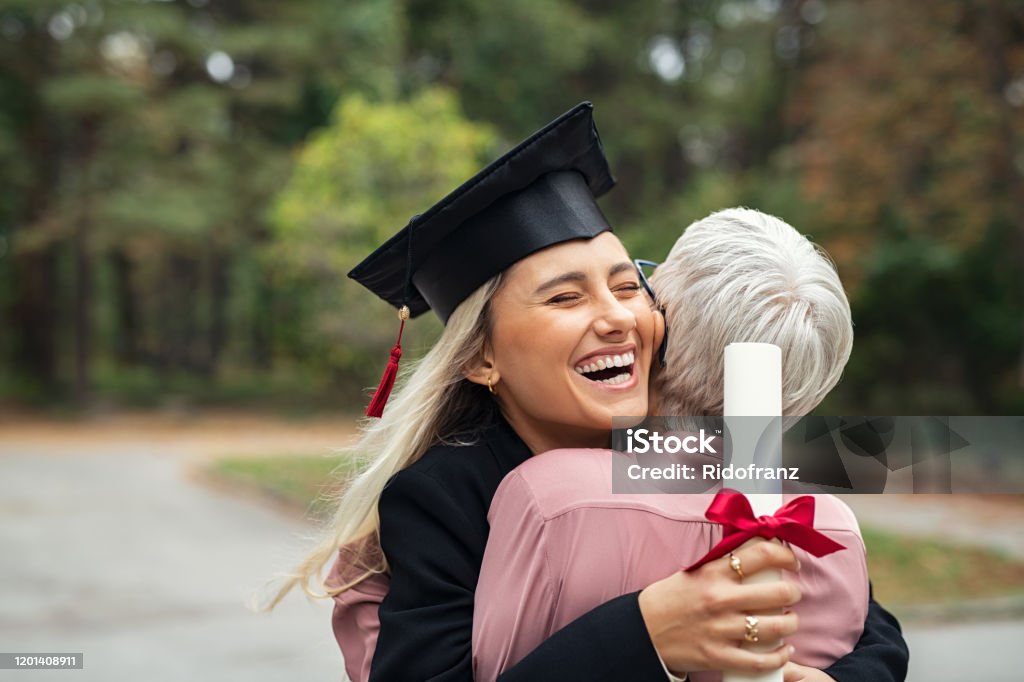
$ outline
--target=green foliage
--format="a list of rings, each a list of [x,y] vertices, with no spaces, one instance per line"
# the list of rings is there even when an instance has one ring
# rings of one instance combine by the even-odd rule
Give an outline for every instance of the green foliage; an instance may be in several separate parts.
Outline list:
[[[571,81],[588,65],[599,37],[598,21],[578,3],[564,0],[526,0],[518,2],[491,2],[487,0],[410,0],[406,5],[410,29],[407,39],[409,52],[414,62],[405,76],[410,86],[417,89],[437,82],[458,84],[459,96],[471,117],[497,124],[505,130],[527,132],[551,115],[552,109],[569,108],[578,92]]]
[[[843,391],[848,397],[870,391],[870,401],[886,414],[902,413],[909,404],[928,414],[999,413],[1001,400],[1015,390],[1017,362],[1022,340],[1020,313],[1024,308],[1024,290],[1017,286],[1013,255],[1004,247],[1009,238],[1008,230],[995,227],[980,245],[962,252],[947,244],[904,234],[892,235],[871,261],[861,294],[854,302],[857,340]],[[878,382],[878,376],[916,376],[914,382]],[[908,342],[916,350],[908,355]]]
[[[374,103],[359,95],[341,100],[329,125],[312,136],[303,149],[290,180],[282,190],[273,208],[274,238],[269,254],[284,281],[307,286],[310,299],[308,332],[328,365],[354,373],[360,371],[365,351],[383,349],[396,332],[394,312],[383,305],[369,304],[367,292],[345,278],[346,272],[417,213],[426,209],[478,170],[495,151],[495,135],[488,126],[467,121],[461,115],[453,92],[429,88],[407,101]],[[374,368],[366,375],[368,382],[379,369]]]

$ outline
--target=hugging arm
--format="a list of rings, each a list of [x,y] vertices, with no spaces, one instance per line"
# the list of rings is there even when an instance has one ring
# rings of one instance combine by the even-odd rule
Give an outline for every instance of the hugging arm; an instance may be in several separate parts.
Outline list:
[[[901,682],[906,679],[909,657],[909,651],[896,618],[874,600],[869,588],[869,605],[863,633],[854,650],[823,671],[839,682]]]
[[[457,499],[436,479],[426,473],[407,469],[396,475],[383,492],[379,505],[381,545],[391,569],[391,587],[380,608],[380,632],[370,674],[370,681],[428,680],[452,682],[473,680],[472,642],[474,595],[487,538]],[[498,678],[502,682],[584,679],[593,680],[665,680],[665,674],[648,635],[640,611],[637,592],[611,600],[590,611],[549,638]]]

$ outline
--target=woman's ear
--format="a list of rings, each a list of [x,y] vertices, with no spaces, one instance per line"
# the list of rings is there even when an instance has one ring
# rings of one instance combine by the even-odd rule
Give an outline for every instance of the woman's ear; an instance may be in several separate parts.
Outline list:
[[[497,370],[494,364],[493,357],[489,344],[484,344],[484,346],[474,361],[463,369],[463,374],[469,381],[484,386],[497,384],[500,378],[500,374]]]

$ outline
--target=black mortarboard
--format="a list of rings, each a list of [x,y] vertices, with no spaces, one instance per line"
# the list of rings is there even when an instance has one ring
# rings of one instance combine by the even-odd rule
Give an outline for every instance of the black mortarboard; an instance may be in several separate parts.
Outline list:
[[[445,323],[456,307],[481,285],[517,261],[545,247],[570,240],[590,238],[611,228],[594,201],[614,184],[592,116],[592,103],[583,102],[545,126],[421,214],[413,217],[407,225],[352,270],[348,275],[394,306],[408,306],[412,318],[432,308]]]

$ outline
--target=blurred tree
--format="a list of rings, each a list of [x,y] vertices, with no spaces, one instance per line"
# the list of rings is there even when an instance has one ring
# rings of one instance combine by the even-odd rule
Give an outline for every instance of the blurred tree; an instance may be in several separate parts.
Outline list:
[[[771,148],[760,149],[762,134],[779,120],[770,113],[779,107],[772,34],[779,19],[777,8],[760,8],[761,3],[677,2],[612,3],[603,1],[494,3],[481,0],[408,1],[409,26],[405,79],[411,89],[438,82],[456,89],[469,117],[494,123],[510,143],[582,99],[596,102],[596,118],[620,185],[604,202],[617,223],[660,214],[664,201],[676,198],[695,173],[712,166],[735,168],[758,163]]]
[[[317,0],[288,3],[258,1],[157,3],[84,2],[83,3],[0,1],[0,87],[6,96],[0,104],[0,119],[11,123],[0,138],[0,152],[15,161],[2,172],[13,198],[0,216],[0,236],[11,245],[6,317],[19,332],[7,366],[52,390],[61,372],[61,318],[73,318],[75,385],[84,399],[95,362],[143,363],[164,372],[187,370],[211,376],[225,347],[247,350],[252,361],[268,366],[279,309],[255,246],[266,239],[265,205],[288,174],[292,147],[311,128],[324,122],[339,89],[385,95],[394,91],[400,20],[395,3],[374,1],[339,3]],[[115,357],[94,358],[89,349],[99,333],[101,349],[112,348]],[[97,313],[105,328],[92,329]]]
[[[8,367],[20,368],[23,377],[30,377],[39,393],[53,392],[56,383],[58,354],[55,304],[58,293],[56,248],[36,248],[30,253],[15,254],[17,223],[37,221],[49,204],[52,184],[57,173],[56,134],[40,94],[53,58],[50,36],[28,27],[29,3],[19,3],[14,8],[5,10],[1,26],[3,38],[0,49],[0,85],[3,95],[0,99],[4,163],[0,163],[0,180],[4,200],[0,205],[0,233],[6,246],[0,259],[6,264],[3,273],[8,279],[6,302],[8,327],[17,331],[10,342]],[[15,60],[14,43],[33,54],[33,60]]]
[[[374,103],[359,95],[344,98],[337,107],[330,125],[313,135],[303,149],[291,179],[278,196],[274,209],[275,238],[268,255],[281,274],[280,284],[291,289],[306,287],[305,308],[295,307],[308,352],[333,369],[359,378],[364,384],[374,380],[383,366],[373,362],[396,333],[395,313],[388,305],[368,303],[368,293],[345,276],[348,270],[401,227],[417,212],[422,212],[477,171],[496,152],[494,132],[488,126],[464,120],[453,92],[428,88],[407,101]],[[419,322],[412,325],[413,339],[437,330],[436,324]]]
[[[801,131],[796,145],[802,182],[846,282],[854,287],[859,340],[852,372],[862,391],[887,373],[895,379],[882,400],[891,409],[903,403],[941,409],[999,410],[1000,397],[1023,385],[1024,299],[1024,163],[1024,79],[1011,80],[1024,69],[1024,8],[1017,2],[962,3],[945,0],[931,3],[845,2],[830,4],[828,22],[792,102],[791,117]],[[910,385],[913,395],[899,389]]]

